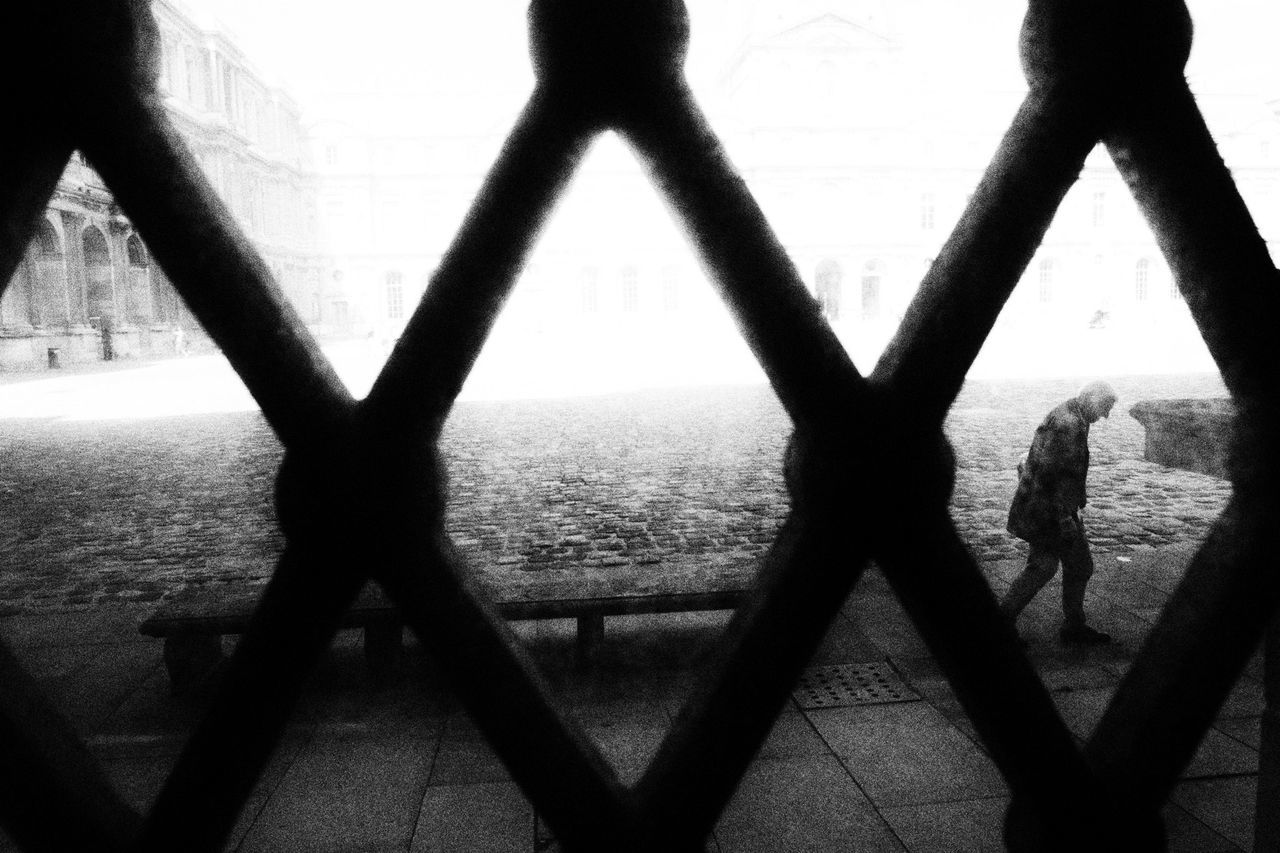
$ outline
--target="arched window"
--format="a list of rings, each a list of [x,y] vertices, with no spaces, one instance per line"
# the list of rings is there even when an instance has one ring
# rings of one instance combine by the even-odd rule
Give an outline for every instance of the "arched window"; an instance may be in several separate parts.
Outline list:
[[[621,300],[622,310],[627,313],[635,313],[639,308],[639,297],[638,274],[637,269],[632,264],[623,268],[621,275]]]
[[[1038,267],[1039,301],[1043,303],[1047,303],[1053,301],[1054,281],[1054,260],[1046,258],[1040,261]]]
[[[1150,263],[1147,258],[1142,258],[1137,261],[1135,268],[1134,290],[1136,302],[1147,302],[1149,290],[1149,271]]]
[[[82,242],[88,302],[87,307],[87,318],[90,324],[100,327],[112,325],[115,319],[115,303],[110,256],[107,241],[102,231],[90,225],[82,234]]]
[[[128,263],[127,284],[122,293],[122,307],[131,323],[144,324],[154,319],[154,310],[149,256],[138,234],[131,234],[126,241],[126,251]]]
[[[881,273],[879,261],[874,259],[867,262],[864,267],[861,284],[862,296],[862,319],[867,320],[873,320],[878,318],[880,314]]]
[[[403,275],[398,271],[391,271],[386,274],[386,307],[388,319],[397,320],[404,318]]]
[[[825,259],[817,265],[815,276],[815,287],[816,297],[823,313],[828,319],[835,320],[840,317],[842,281],[843,274],[839,263],[833,259]]]
[[[599,309],[599,268],[592,266],[584,267],[581,274],[581,300],[582,310],[587,313],[597,313]]]
[[[149,261],[146,250],[137,234],[129,236],[126,244],[128,259],[130,266],[139,267],[144,267],[149,266]]]
[[[37,254],[42,257],[61,257],[62,253],[61,241],[56,231],[50,222],[45,219],[41,219],[36,233],[35,244]]]

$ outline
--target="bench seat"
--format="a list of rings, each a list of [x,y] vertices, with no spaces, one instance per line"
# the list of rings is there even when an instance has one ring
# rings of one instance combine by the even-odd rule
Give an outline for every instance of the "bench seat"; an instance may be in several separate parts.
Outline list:
[[[749,592],[758,569],[756,563],[731,562],[713,557],[706,559],[665,560],[659,564],[613,567],[576,566],[532,571],[509,567],[487,567],[477,571],[477,578],[504,617],[513,620],[577,618],[578,651],[585,658],[603,638],[605,616],[734,609]],[[163,655],[174,694],[185,693],[200,684],[222,659],[221,637],[245,632],[263,587],[225,583],[215,586],[189,587],[166,596],[156,611],[139,625],[141,634],[165,639]],[[387,671],[400,654],[403,622],[397,608],[374,583],[368,583],[344,615],[340,628],[363,629],[366,660],[375,674]]]

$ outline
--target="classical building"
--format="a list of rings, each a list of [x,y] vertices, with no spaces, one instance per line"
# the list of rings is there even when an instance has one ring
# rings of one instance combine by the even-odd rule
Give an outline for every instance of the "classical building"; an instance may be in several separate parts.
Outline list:
[[[1021,3],[994,4],[990,26],[1003,32],[1000,57],[986,57],[955,33],[955,16],[989,13],[934,0],[806,0],[800,2],[689,0],[695,36],[689,72],[697,98],[810,290],[862,369],[870,369],[974,191],[1026,91],[1015,50]],[[399,332],[457,229],[533,80],[527,75],[486,83],[472,68],[454,74],[413,71],[400,56],[347,92],[346,103],[311,129],[320,188],[320,226],[328,248],[321,314],[332,327],[391,339]],[[1144,221],[1104,149],[1092,154],[979,359],[1062,374],[1212,368],[1189,315]],[[663,345],[684,335],[718,341],[735,335],[693,251],[627,147],[608,134],[598,142],[543,230],[500,326],[553,342],[571,329],[594,342]],[[1275,194],[1280,177],[1280,125],[1264,97],[1191,77],[1225,159],[1269,242],[1280,236]]]
[[[316,235],[315,186],[306,164],[310,149],[305,143],[298,109],[286,93],[266,83],[228,35],[202,23],[179,0],[155,0],[152,5],[162,38],[161,88],[168,112],[207,175],[304,319],[319,319],[321,266]],[[180,347],[203,345],[199,328],[92,167],[78,152],[69,162],[27,254],[0,302],[0,369],[130,356],[172,354]]]

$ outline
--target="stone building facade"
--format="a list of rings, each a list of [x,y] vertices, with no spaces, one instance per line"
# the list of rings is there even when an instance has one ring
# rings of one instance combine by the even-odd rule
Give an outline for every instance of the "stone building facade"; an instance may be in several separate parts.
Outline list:
[[[861,368],[870,369],[978,185],[1026,91],[1016,55],[1017,28],[1025,3],[994,2],[990,27],[1002,30],[1000,62],[973,53],[958,17],[989,13],[936,0],[806,0],[802,2],[689,0],[695,38],[688,69],[694,94],[813,295]],[[397,335],[446,249],[533,80],[525,75],[496,80],[486,93],[482,73],[421,73],[423,88],[411,90],[405,68],[387,69],[399,90],[381,82],[348,98],[360,117],[318,123],[312,136],[321,183],[320,228],[334,239],[323,295],[325,316],[358,334]],[[641,347],[689,336],[721,343],[737,337],[691,248],[629,148],[608,134],[598,141],[544,228],[499,326],[551,341],[570,331],[590,344],[633,341]],[[1107,154],[1100,147],[1088,160],[980,357],[1056,374],[1212,369],[1205,349],[1150,232]],[[1193,77],[1192,82],[1222,151],[1269,242],[1280,240],[1280,121],[1264,97]],[[458,97],[473,107],[469,112],[451,108]]]
[[[205,23],[177,0],[153,0],[153,11],[160,29],[162,60],[160,85],[167,111],[208,177],[304,319],[318,319],[321,262],[316,234],[315,184],[306,162],[309,154],[298,109],[286,93],[264,81],[230,36]],[[0,302],[0,369],[24,369],[105,359],[170,355],[182,349],[208,346],[198,326],[91,165],[77,152],[68,163],[29,249]]]

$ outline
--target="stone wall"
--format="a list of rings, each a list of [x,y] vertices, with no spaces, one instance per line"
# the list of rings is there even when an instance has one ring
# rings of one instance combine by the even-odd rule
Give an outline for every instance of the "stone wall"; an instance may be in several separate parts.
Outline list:
[[[1144,457],[1147,461],[1224,478],[1228,476],[1227,465],[1235,413],[1234,403],[1228,398],[1207,398],[1203,399],[1177,399],[1143,400],[1132,406],[1129,411],[1146,429]]]

